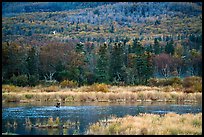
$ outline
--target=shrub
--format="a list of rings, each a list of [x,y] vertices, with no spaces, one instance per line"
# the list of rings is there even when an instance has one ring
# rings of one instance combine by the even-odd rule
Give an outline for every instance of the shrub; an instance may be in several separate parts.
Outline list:
[[[184,78],[183,83],[183,87],[188,88],[192,86],[197,83],[203,84],[202,83],[202,78],[200,77],[191,76],[193,77],[188,77]]]
[[[158,79],[156,78],[150,78],[148,81],[148,85],[151,86],[157,86],[158,84]]]
[[[61,82],[60,85],[62,88],[73,88],[78,86],[78,83],[75,81],[73,81],[65,80]]]
[[[185,92],[201,92],[202,90],[202,78],[201,77],[191,76],[193,77],[188,77],[184,78],[183,82],[183,86],[185,89],[186,87]]]
[[[28,85],[28,79],[27,75],[23,75],[15,76],[16,75],[12,76],[10,80],[12,84],[19,86],[24,86]]]
[[[108,86],[107,84],[102,83],[98,84],[100,83],[96,83],[92,85],[91,85],[90,89],[91,91],[104,92],[108,92],[109,91]]]
[[[28,99],[30,99],[34,96],[31,94],[27,94],[24,96]]]
[[[180,85],[182,84],[182,80],[178,77],[172,77],[174,78],[170,78],[168,81],[170,82],[167,84],[171,85],[175,84]]]
[[[39,80],[37,77],[38,76],[32,75],[30,75],[28,81],[29,85],[32,86],[36,86],[38,84]]]

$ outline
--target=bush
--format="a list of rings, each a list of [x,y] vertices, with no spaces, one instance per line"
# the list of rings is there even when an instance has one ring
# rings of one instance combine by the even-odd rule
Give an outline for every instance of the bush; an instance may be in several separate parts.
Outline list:
[[[176,85],[181,85],[182,84],[182,80],[178,77],[175,77],[168,79],[168,84],[171,85],[178,84]]]
[[[12,84],[19,86],[24,86],[28,85],[28,79],[27,75],[23,75],[15,76],[16,75],[12,76],[10,80]]]
[[[27,94],[25,95],[26,99],[30,99],[34,97],[33,96],[32,94]]]
[[[158,79],[156,78],[150,78],[148,81],[148,85],[151,86],[158,86]]]
[[[202,84],[202,79],[203,78],[199,77],[191,76],[193,77],[188,77],[184,78],[183,83],[183,87],[187,88],[191,87],[196,84]]]
[[[75,81],[73,81],[65,80],[61,82],[60,85],[62,88],[73,88],[78,86],[78,83]]]
[[[185,92],[189,93],[198,92],[202,92],[202,78],[201,77],[191,76],[193,77],[188,77],[184,78],[183,83],[183,87],[185,88]]]
[[[30,86],[36,86],[38,84],[39,80],[37,77],[38,76],[32,75],[30,75],[29,78],[28,82]]]
[[[103,83],[98,84],[100,83],[96,83],[92,85],[91,84],[90,91],[103,92],[108,92],[109,90],[108,89],[108,85]]]

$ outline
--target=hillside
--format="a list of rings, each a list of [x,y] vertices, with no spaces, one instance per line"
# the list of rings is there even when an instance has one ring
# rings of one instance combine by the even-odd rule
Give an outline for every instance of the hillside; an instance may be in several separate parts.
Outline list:
[[[60,39],[77,38],[84,42],[88,39],[94,41],[103,42],[110,38],[115,40],[117,35],[120,41],[124,37],[132,38],[136,36],[146,41],[155,37],[164,37],[167,35],[174,35],[175,38],[178,35],[183,35],[185,36],[192,33],[198,35],[202,34],[202,5],[199,3],[174,3],[176,2],[169,3],[165,2],[161,3],[156,2],[126,3],[124,2],[108,4],[100,3],[56,3],[38,3],[29,3],[17,4],[16,8],[13,8],[12,4],[4,4],[5,10],[3,9],[4,14],[12,8],[11,13],[19,13],[18,15],[11,17],[3,17],[3,35],[17,35],[30,36],[34,34],[43,34],[50,35],[54,31],[58,32],[55,37],[60,37]],[[24,10],[29,7],[30,10]]]
[[[114,3],[112,2],[20,2],[13,2],[11,3],[5,2],[2,3],[3,8],[2,12],[4,17],[5,16],[13,16],[17,14],[23,13],[36,12],[49,12],[64,11],[68,11],[77,9],[81,9],[100,6],[100,5],[104,5]]]
[[[18,76],[26,75],[26,77],[30,77],[30,75],[34,75],[37,80],[56,80],[60,82],[65,79],[77,81],[81,85],[95,83],[95,82],[133,84],[146,84],[150,78],[161,77],[166,78],[176,76],[180,77],[193,76],[202,76],[202,3],[200,2],[103,2],[64,2],[66,3],[29,2],[21,3],[2,3],[2,40],[3,46],[2,50],[3,54],[2,64],[3,68],[3,76],[6,82],[10,82]]]

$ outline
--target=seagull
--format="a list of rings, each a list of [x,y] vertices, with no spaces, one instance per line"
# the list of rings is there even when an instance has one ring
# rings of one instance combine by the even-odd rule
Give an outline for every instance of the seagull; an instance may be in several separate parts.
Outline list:
[[[56,31],[53,31],[53,34],[56,34]]]

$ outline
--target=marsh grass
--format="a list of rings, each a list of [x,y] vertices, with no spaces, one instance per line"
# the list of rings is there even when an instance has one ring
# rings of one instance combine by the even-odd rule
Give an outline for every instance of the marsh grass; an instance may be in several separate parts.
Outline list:
[[[169,101],[184,102],[188,101],[197,102],[202,102],[202,93],[198,92],[194,93],[187,93],[180,91],[174,87],[169,86],[165,87],[159,87],[137,86],[112,86],[104,84],[95,84],[91,86],[85,86],[77,88],[69,89],[71,88],[65,88],[61,89],[61,88],[56,86],[44,87],[39,86],[33,87],[19,87],[11,86],[12,88],[16,88],[23,91],[19,92],[15,92],[15,89],[10,90],[6,84],[2,88],[3,91],[2,96],[2,100],[6,102],[33,101],[43,101],[47,102],[51,101],[74,102],[125,102],[148,101]]]
[[[202,113],[194,114],[184,114],[180,115],[175,113],[169,113],[162,116],[155,114],[140,114],[137,116],[132,116],[128,115],[122,118],[113,117],[108,120],[112,122],[109,122],[105,125],[100,123],[100,121],[92,124],[93,125],[90,125],[87,131],[87,134],[102,135],[201,135],[202,133]]]
[[[52,128],[50,129],[55,128],[68,128],[74,126],[79,126],[80,122],[79,124],[79,121],[72,122],[68,120],[64,122],[60,121],[60,118],[58,117],[57,116],[55,120],[53,117],[50,117],[46,120],[41,120],[41,122],[38,118],[35,123],[35,124],[31,122],[32,121],[28,118],[25,119],[25,124],[27,128],[33,128],[31,127],[42,128]],[[16,123],[17,125],[17,122]]]
[[[2,91],[5,92],[19,92],[20,91],[20,87],[19,87],[12,85],[2,85]]]
[[[22,98],[21,95],[19,95],[15,93],[6,93],[2,95],[2,100],[4,100],[6,102],[20,102],[21,98]]]
[[[28,118],[25,119],[25,124],[27,127],[31,127],[32,125],[32,123],[30,119]]]

